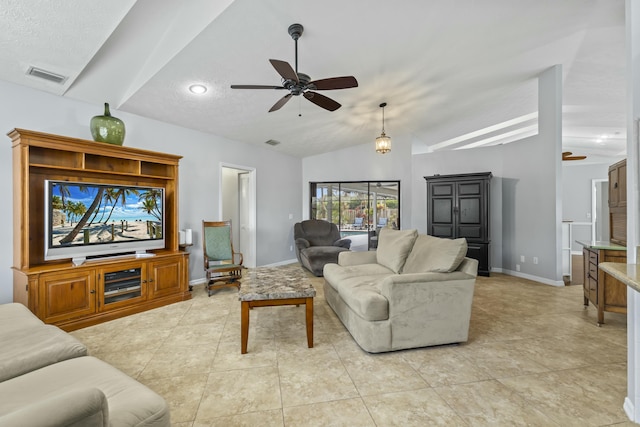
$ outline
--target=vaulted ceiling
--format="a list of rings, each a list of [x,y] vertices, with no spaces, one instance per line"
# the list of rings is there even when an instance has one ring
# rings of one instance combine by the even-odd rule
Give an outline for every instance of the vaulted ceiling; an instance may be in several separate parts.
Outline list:
[[[232,140],[261,145],[270,139],[281,142],[273,150],[302,157],[373,141],[381,132],[380,102],[386,102],[385,131],[392,136],[409,138],[419,152],[505,143],[535,133],[538,73],[558,63],[564,67],[563,150],[596,158],[625,154],[625,83],[624,0],[405,0],[398,2],[375,0],[186,0],[120,0],[116,2],[89,0],[42,1],[32,0],[0,0],[0,79],[70,98],[100,105],[109,101],[114,116],[120,110],[221,136]],[[353,74],[360,84],[357,88],[321,92],[343,105],[330,113],[298,95],[276,112],[267,112],[287,91],[230,89],[231,84],[281,85],[281,78],[268,60],[279,59],[294,65],[294,43],[286,29],[295,22],[304,25],[304,32],[298,43],[299,70],[315,79]],[[64,77],[63,83],[55,83],[27,74],[32,66]],[[187,89],[195,83],[207,86],[207,93],[197,96]]]

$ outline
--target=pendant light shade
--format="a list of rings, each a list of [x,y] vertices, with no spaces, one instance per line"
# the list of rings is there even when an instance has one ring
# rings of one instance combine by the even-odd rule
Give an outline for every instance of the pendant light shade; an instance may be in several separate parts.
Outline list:
[[[386,107],[387,103],[383,103],[379,105],[382,109],[382,131],[380,136],[376,138],[375,143],[375,148],[377,152],[381,154],[385,154],[391,151],[391,138],[385,134],[384,125],[384,107]]]

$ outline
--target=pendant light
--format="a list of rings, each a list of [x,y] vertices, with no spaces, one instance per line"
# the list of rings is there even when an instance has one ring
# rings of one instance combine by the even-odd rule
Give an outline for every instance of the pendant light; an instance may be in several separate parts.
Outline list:
[[[391,150],[391,138],[385,134],[384,127],[384,109],[387,105],[387,102],[379,104],[382,109],[382,132],[380,136],[376,138],[375,143],[375,148],[377,152],[381,154],[385,154]]]

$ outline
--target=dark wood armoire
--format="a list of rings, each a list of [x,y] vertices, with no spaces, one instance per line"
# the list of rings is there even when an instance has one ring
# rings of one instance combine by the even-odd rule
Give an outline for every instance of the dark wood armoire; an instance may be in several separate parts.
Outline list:
[[[467,257],[479,260],[478,275],[489,276],[490,272],[489,204],[489,185],[492,176],[492,172],[463,174],[424,176],[427,183],[427,234],[439,237],[452,238],[466,238],[468,245]]]

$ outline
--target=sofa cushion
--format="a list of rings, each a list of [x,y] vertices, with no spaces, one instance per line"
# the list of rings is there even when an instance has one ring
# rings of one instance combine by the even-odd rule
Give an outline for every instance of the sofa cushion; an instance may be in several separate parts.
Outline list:
[[[364,264],[348,266],[342,266],[335,264],[327,264],[324,268],[324,277],[327,282],[329,282],[332,287],[337,288],[343,280],[354,277],[371,276],[381,276],[385,277],[394,273],[389,269],[379,264]]]
[[[353,312],[366,321],[374,321],[387,320],[389,316],[388,300],[380,292],[380,284],[384,278],[389,276],[363,276],[344,279],[340,284],[337,290],[343,301],[350,307]]]
[[[106,396],[108,403],[110,426],[139,426],[170,427],[169,406],[163,398],[145,386],[105,362],[90,356],[62,361],[0,383],[0,416],[5,415],[24,407],[27,402],[42,401],[78,389],[96,388]]]
[[[406,258],[410,251],[418,234],[416,229],[404,230],[397,230],[385,228],[380,230],[380,233],[377,250],[377,262],[393,271],[395,273],[400,273],[405,263]]]
[[[0,334],[11,331],[20,330],[44,324],[41,320],[34,315],[29,309],[22,304],[18,303],[8,303],[0,305]]]
[[[109,427],[108,412],[108,403],[105,395],[100,390],[90,387],[70,390],[42,400],[26,401],[24,405],[4,415],[0,415],[0,426],[7,427],[42,426],[89,427]]]
[[[465,238],[452,239],[442,238],[421,234],[416,239],[412,249],[407,258],[402,273],[450,272],[455,271],[463,260],[467,252],[467,243]]]
[[[3,348],[0,352],[0,381],[4,381],[17,376],[64,360],[88,355],[86,346],[72,336],[52,325],[39,325],[0,334],[0,339]]]

